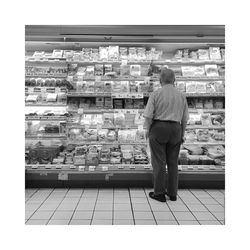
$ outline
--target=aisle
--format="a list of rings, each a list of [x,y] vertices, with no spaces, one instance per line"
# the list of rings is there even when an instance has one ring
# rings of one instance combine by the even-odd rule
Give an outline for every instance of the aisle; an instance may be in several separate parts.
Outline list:
[[[148,192],[153,190],[140,188],[122,189],[114,188],[116,189],[26,189],[25,192],[25,221],[26,225],[201,225],[224,225],[224,190],[213,190],[191,189],[187,190],[181,189],[178,194],[178,200],[174,202],[168,200],[164,204],[153,200],[148,197]]]

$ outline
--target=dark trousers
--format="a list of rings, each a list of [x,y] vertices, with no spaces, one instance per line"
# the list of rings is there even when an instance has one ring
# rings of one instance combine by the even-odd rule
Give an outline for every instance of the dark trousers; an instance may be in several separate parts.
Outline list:
[[[166,179],[166,164],[168,170],[167,189],[168,194],[172,196],[176,196],[178,188],[178,157],[180,149],[181,141],[181,134],[182,132],[180,123],[161,121],[154,121],[150,129],[149,134],[149,142],[151,153],[151,161],[153,169],[153,178],[154,194],[163,194],[166,190],[166,185],[165,187]]]

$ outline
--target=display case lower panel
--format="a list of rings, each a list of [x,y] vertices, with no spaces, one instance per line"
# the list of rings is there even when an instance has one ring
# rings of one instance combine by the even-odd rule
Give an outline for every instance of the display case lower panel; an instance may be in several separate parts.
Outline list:
[[[66,173],[47,172],[31,171],[27,171],[25,176],[26,180],[26,188],[85,188],[89,187],[93,188],[106,187],[122,187],[126,188],[131,187],[152,187],[152,171],[142,171],[134,172],[136,171],[116,172],[114,173],[110,172],[76,173],[70,172]],[[179,188],[204,188],[225,189],[225,172],[221,171],[205,172],[185,172],[181,171],[179,174]]]

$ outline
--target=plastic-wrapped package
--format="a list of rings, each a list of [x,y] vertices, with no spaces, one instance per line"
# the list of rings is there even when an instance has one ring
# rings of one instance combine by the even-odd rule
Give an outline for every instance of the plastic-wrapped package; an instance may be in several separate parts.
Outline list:
[[[203,148],[199,145],[185,145],[184,148],[187,149],[189,154],[192,155],[201,155],[205,152],[203,152]]]
[[[46,99],[47,102],[56,102],[57,100],[57,94],[55,93],[48,93]]]
[[[114,114],[112,113],[103,113],[103,126],[108,127],[114,127]]]
[[[99,163],[102,164],[106,164],[110,163],[110,148],[106,145],[104,145],[100,151]]]
[[[81,118],[80,123],[81,125],[85,125],[90,126],[91,124],[92,119],[92,115],[90,114],[83,114]]]
[[[137,48],[137,56],[138,60],[146,60],[146,48],[142,47],[141,48]]]
[[[138,59],[137,55],[137,51],[135,47],[130,47],[129,50],[129,55],[128,56],[129,60],[133,61]]]
[[[200,159],[199,155],[188,155],[187,159],[188,157],[188,161],[189,165],[199,165],[199,161]]]
[[[206,99],[204,102],[204,109],[213,109],[214,107],[213,99]]]
[[[95,67],[94,72],[95,70],[95,75],[98,76],[103,76],[104,74],[104,68],[103,64],[96,64]]]
[[[134,109],[143,109],[144,107],[144,100],[142,99],[134,99],[133,101],[134,105]]]
[[[203,147],[205,151],[205,154],[211,158],[214,159],[219,159],[224,160],[225,158],[225,150],[223,146],[221,145],[207,145]]]
[[[91,48],[90,56],[92,61],[98,61],[99,59],[99,48]]]
[[[123,109],[123,99],[114,99],[113,101],[114,109]]]
[[[225,92],[225,85],[223,81],[218,81],[214,82],[214,85],[216,92],[223,93]]]
[[[71,128],[70,130],[69,128],[68,137],[70,139],[76,141],[80,141],[84,139],[83,136],[83,129],[81,128]]]
[[[223,48],[220,49],[222,59],[225,60],[225,49]]]
[[[127,109],[133,109],[134,107],[133,103],[133,99],[125,99],[124,102],[124,108]]]
[[[190,113],[189,115],[189,119],[187,124],[190,125],[200,125],[201,123],[201,114]]]
[[[215,93],[216,91],[214,84],[214,82],[207,82],[206,85],[206,93]]]
[[[196,82],[192,81],[188,81],[187,83],[186,81],[186,93],[196,93]]]
[[[130,65],[130,75],[133,76],[140,76],[141,74],[141,65]]]
[[[197,141],[197,136],[195,130],[186,130],[185,135],[186,141],[189,142],[193,142]]]
[[[210,134],[208,129],[198,129],[196,132],[197,136],[197,140],[202,142],[206,142],[210,141]]]
[[[218,47],[209,47],[209,55],[211,60],[221,60],[220,48]]]
[[[139,129],[137,130],[136,131],[136,141],[145,141],[146,139],[145,130],[143,129]]]
[[[211,126],[212,124],[211,118],[210,114],[209,114],[205,113],[207,114],[202,114],[201,116],[201,120],[202,126]]]
[[[141,113],[137,113],[135,116],[135,120],[134,121],[135,125],[139,125],[137,126],[142,125],[143,125],[145,121],[145,120],[142,113],[140,114]]]
[[[198,98],[196,99],[195,100],[195,108],[198,109],[203,109],[204,105],[203,103],[203,99],[202,98]]]
[[[188,157],[189,153],[189,151],[185,149],[181,149],[179,153],[179,158],[182,158],[183,159]]]
[[[101,141],[106,141],[107,139],[108,129],[101,129],[99,130],[98,131],[98,140]]]
[[[211,116],[212,124],[218,126],[223,124],[225,117],[224,113],[219,113],[221,114],[214,113],[216,114],[211,114]]]
[[[210,132],[211,136],[212,139],[216,141],[225,141],[225,131],[223,130],[214,130]]]
[[[127,65],[121,64],[120,67],[120,75],[123,76],[128,76],[130,73],[130,66],[126,64]]]
[[[199,93],[206,93],[206,83],[204,82],[196,82],[196,92]]]
[[[199,158],[199,164],[202,165],[213,165],[214,164],[214,160],[209,157],[206,155],[200,155]]]
[[[86,129],[83,134],[83,139],[87,141],[97,141],[97,130],[95,129]]]
[[[108,74],[108,73],[112,72],[113,68],[112,69],[112,64],[104,64],[104,75]]]
[[[115,126],[124,126],[125,124],[125,117],[124,113],[115,113],[114,116],[114,122]]]
[[[112,89],[113,82],[111,81],[105,81],[104,84],[104,92],[110,93]]]
[[[108,59],[111,60],[118,60],[119,58],[119,46],[109,46],[108,53]]]
[[[194,59],[197,60],[198,59],[198,55],[197,51],[190,51],[189,55],[190,59]]]
[[[203,60],[209,60],[209,53],[208,49],[200,49],[197,51],[198,57],[198,59]]]
[[[125,47],[121,47],[119,48],[120,56],[120,60],[127,60],[128,58],[128,49]]]
[[[214,65],[205,65],[206,76],[211,77],[215,77],[219,76],[217,65],[216,64]]]
[[[130,81],[129,84],[129,91],[130,93],[134,93],[137,92],[137,86],[136,81]]]
[[[216,99],[214,102],[214,108],[217,109],[223,109],[224,107],[223,101],[219,99]]]
[[[109,53],[109,48],[107,47],[99,47],[99,59],[102,60],[106,60],[107,62]]]
[[[105,97],[104,100],[104,108],[111,109],[112,107],[112,98],[110,97]]]
[[[179,59],[181,59],[183,56],[183,50],[180,49],[176,50],[176,51],[174,55],[174,58]]]
[[[186,92],[186,82],[182,81],[178,81],[176,84],[176,88],[180,91],[182,92]]]
[[[99,81],[97,82],[96,80],[95,84],[94,89],[95,87],[95,91],[96,93],[100,93],[104,92],[104,82],[100,81],[99,83]]]
[[[134,124],[135,114],[125,113],[125,126],[133,126]]]
[[[87,81],[85,86],[86,86],[85,92],[88,93],[94,93],[95,91],[95,82],[93,81]]]

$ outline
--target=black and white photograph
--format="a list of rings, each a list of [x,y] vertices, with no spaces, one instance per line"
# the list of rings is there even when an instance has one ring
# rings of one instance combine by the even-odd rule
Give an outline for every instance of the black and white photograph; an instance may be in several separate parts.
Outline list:
[[[248,158],[250,137],[248,120],[250,84],[248,80],[249,64],[249,8],[246,0],[201,2],[197,0],[113,1],[46,0],[40,1],[15,1],[11,0],[1,5],[1,128],[1,249],[49,250],[53,249],[132,250],[184,249],[189,250],[246,249],[248,244],[248,227],[250,223],[249,181],[250,171]]]
[[[25,225],[32,225],[225,225],[225,72],[225,25],[26,25],[25,31]]]

